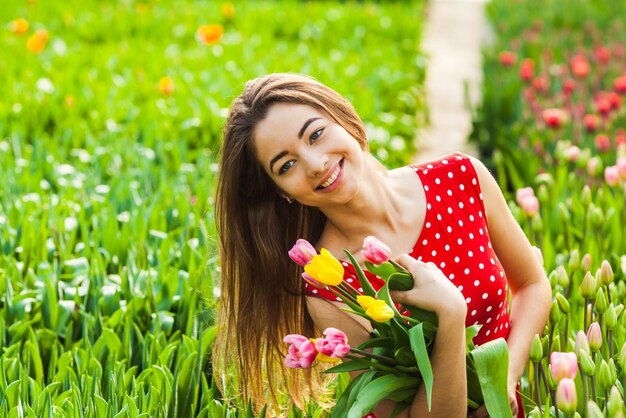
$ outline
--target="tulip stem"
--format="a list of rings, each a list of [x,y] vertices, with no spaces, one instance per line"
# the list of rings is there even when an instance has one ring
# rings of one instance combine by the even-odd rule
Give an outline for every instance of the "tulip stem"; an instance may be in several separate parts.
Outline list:
[[[328,288],[336,294],[336,295],[345,297],[353,303],[358,305],[357,300],[344,289],[339,286],[333,286]],[[334,288],[335,290],[332,289]]]
[[[388,262],[393,266],[400,272],[410,274],[405,268],[393,260],[389,259]]]
[[[609,354],[609,358],[612,358],[613,356],[613,334],[612,330],[608,329],[607,329],[606,333],[606,337],[608,345]]]
[[[540,374],[538,369],[539,365],[538,361],[537,363],[533,363],[534,367],[534,371],[535,401],[536,404],[539,408],[540,414],[542,413],[541,406],[542,405],[540,391]]]
[[[539,371],[541,375],[544,385],[549,392],[549,386],[546,374],[542,365],[539,361],[537,364],[538,364]]]
[[[549,391],[550,393],[551,401],[554,406],[556,417],[556,418],[560,418],[560,412],[557,405],[556,401],[555,390],[550,389]]]
[[[596,403],[597,403],[596,388],[595,376],[593,375],[591,376],[590,377],[591,381],[592,393],[592,400]]]
[[[588,400],[588,393],[587,380],[585,375],[580,364],[578,364],[578,368],[580,373],[583,389],[583,395],[584,403],[586,406],[586,404]]]
[[[372,353],[371,352],[352,347],[351,347],[350,351],[355,353],[381,361],[388,363],[393,366],[397,366],[397,361],[391,358]]]
[[[401,376],[406,376],[406,373],[401,372],[399,369],[393,367],[389,367],[385,365],[380,363],[376,363],[359,356],[347,355],[344,357],[354,360],[362,361],[368,363],[372,367],[376,369],[389,372]],[[364,352],[366,356],[371,356],[369,357],[376,356],[368,352]],[[351,348],[351,351],[363,351]]]

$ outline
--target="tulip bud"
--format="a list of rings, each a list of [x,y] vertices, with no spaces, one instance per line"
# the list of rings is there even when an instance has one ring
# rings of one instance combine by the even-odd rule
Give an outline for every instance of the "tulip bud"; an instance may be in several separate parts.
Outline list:
[[[592,200],[592,194],[590,186],[586,184],[583,188],[581,196],[581,199],[584,207],[587,207]]]
[[[580,351],[584,351],[588,354],[590,354],[590,349],[587,337],[584,331],[580,330],[579,330],[576,336],[575,348],[575,352],[578,357],[580,358]]]
[[[539,335],[535,334],[535,335],[532,342],[530,353],[530,360],[534,363],[539,363],[541,360],[543,356],[543,351],[541,341]],[[626,358],[626,350],[622,350],[625,352],[625,360]],[[626,346],[626,342],[624,346],[625,348]]]
[[[619,363],[622,370],[626,370],[626,341],[622,346],[622,347],[619,354],[618,363]]]
[[[365,259],[373,264],[378,265],[382,264],[384,262],[388,261],[391,256],[391,249],[387,245],[376,238],[372,236],[367,236],[363,242],[361,254]]]
[[[549,335],[544,335],[541,339],[542,350],[543,356],[547,356],[548,353],[549,355],[550,349],[549,351],[550,344],[550,340]],[[545,333],[549,333],[550,331],[549,327],[547,326],[546,325],[546,330],[544,330]]]
[[[587,272],[590,271],[591,265],[591,255],[588,253],[586,253],[583,257],[581,263],[581,269],[583,272]]]
[[[617,323],[617,317],[613,303],[612,302],[604,313],[604,318],[605,322],[604,323],[607,328],[607,329],[612,330],[614,329]]]
[[[570,255],[568,263],[568,270],[573,271],[580,267],[580,255],[578,249],[575,249],[570,252]],[[566,211],[567,209],[563,203],[561,203],[565,209]]]
[[[585,299],[594,299],[596,294],[597,281],[593,275],[589,272],[587,272],[584,277],[582,281],[580,286],[580,290],[581,296]]]
[[[558,208],[559,218],[562,222],[567,223],[571,222],[571,216],[569,211],[566,205],[562,202],[558,203]],[[572,268],[571,264],[570,266],[570,270]]]
[[[533,408],[528,415],[527,418],[542,418],[542,415],[538,407],[537,406]]]
[[[537,232],[542,232],[543,230],[543,222],[541,217],[539,216],[534,216],[531,220],[531,227],[532,231]]]
[[[596,403],[591,400],[587,401],[587,406],[586,410],[587,414],[587,418],[605,418],[601,410]]]
[[[616,417],[619,413],[623,413],[624,404],[618,388],[614,384],[610,391],[608,403],[608,411],[610,417]]]
[[[561,351],[561,346],[560,337],[561,336],[557,335],[553,337],[552,344],[552,350],[555,351]]]
[[[599,275],[600,282],[605,285],[607,285],[613,281],[614,275],[611,266],[607,260],[603,260],[601,264]]]
[[[596,311],[600,313],[600,314],[604,314],[608,307],[608,303],[606,297],[604,293],[604,288],[599,288],[601,289],[598,289],[596,297],[595,306]]]
[[[561,311],[563,313],[567,315],[570,311],[570,305],[568,301],[562,294],[558,293],[556,295],[556,300]]]
[[[578,359],[583,373],[588,376],[593,376],[595,373],[595,365],[590,355],[581,349]]]
[[[598,383],[603,390],[608,390],[615,383],[611,379],[611,375],[609,367],[607,362],[602,358],[600,365],[598,373]]]
[[[615,306],[615,310],[616,316],[618,319],[624,308],[624,305],[622,304],[618,304],[620,305]],[[623,285],[623,282],[621,282],[619,283]]]
[[[608,362],[611,380],[614,382],[617,380],[617,372],[614,360],[612,359],[614,358],[609,358]]]
[[[560,311],[558,303],[555,301],[553,301],[551,306],[550,313],[550,324],[553,326],[558,323],[561,318],[561,311]]]
[[[604,213],[602,209],[598,207],[595,207],[591,210],[590,215],[590,220],[593,226],[601,226],[604,224],[605,220]]]
[[[550,364],[549,366],[551,375],[555,382],[559,382],[561,380],[566,378],[571,379],[575,379],[577,372],[577,357],[575,353],[571,352],[552,352],[550,358]]]
[[[299,265],[303,267],[309,263],[313,257],[317,255],[315,248],[307,241],[303,239],[297,239],[296,243],[288,253],[290,258]]]
[[[557,267],[556,274],[557,272],[557,280],[558,284],[564,288],[568,288],[570,281],[569,277],[565,269],[566,268],[561,265],[561,266]]]
[[[558,408],[567,414],[573,414],[576,409],[577,405],[577,396],[575,384],[573,380],[568,378],[565,378],[560,381],[557,388],[556,395],[556,400]]]
[[[593,322],[590,326],[587,333],[587,337],[591,351],[596,352],[601,348],[602,344],[602,333],[599,325],[597,322]]]

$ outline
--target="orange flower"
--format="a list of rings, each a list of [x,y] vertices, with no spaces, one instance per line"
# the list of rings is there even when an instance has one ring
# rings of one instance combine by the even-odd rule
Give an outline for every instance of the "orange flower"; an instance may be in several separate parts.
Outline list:
[[[234,18],[235,10],[233,4],[229,2],[223,4],[222,9],[223,14],[225,19],[228,20],[232,20],[233,16]]]
[[[29,28],[29,24],[28,21],[22,18],[19,18],[9,23],[9,30],[14,33],[20,35],[26,34]]]
[[[168,96],[172,94],[174,90],[174,83],[171,77],[167,76],[163,76],[159,81],[159,88],[161,92],[164,96]]]
[[[38,53],[42,52],[46,45],[49,37],[48,32],[44,29],[38,29],[27,41],[27,47],[31,52]]]
[[[211,45],[215,44],[219,42],[224,32],[223,26],[214,24],[208,25],[202,25],[198,28],[197,33],[197,38],[202,42],[206,44]]]

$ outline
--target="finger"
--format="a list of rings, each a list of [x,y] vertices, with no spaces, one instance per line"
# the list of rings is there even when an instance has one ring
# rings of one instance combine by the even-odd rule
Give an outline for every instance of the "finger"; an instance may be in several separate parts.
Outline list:
[[[395,259],[396,262],[405,268],[409,270],[410,266],[414,265],[417,260],[405,253],[406,254],[402,254]]]

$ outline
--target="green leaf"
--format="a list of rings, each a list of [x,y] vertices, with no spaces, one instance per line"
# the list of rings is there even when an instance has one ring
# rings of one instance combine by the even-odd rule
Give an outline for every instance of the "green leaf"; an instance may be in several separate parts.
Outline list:
[[[402,376],[398,376],[394,374],[386,374],[369,382],[358,394],[355,401],[348,411],[347,418],[360,418],[364,415],[370,412],[384,399],[399,391],[410,389],[416,390],[418,386],[418,380],[412,377]]]
[[[488,342],[478,347],[470,352],[475,364],[485,405],[490,416],[497,417],[511,416],[507,390],[508,362],[508,349],[505,341],[502,337]]]
[[[349,259],[355,270],[362,289],[363,289],[363,294],[371,297],[375,297],[376,292],[367,278],[359,264],[357,263],[352,254],[349,251],[345,250],[344,251]]]
[[[376,265],[366,260],[364,263],[368,271],[380,277],[387,283],[389,276],[393,274],[398,272],[396,268],[389,262],[385,262],[379,265]],[[411,284],[412,286],[412,281]]]
[[[414,285],[414,280],[410,274],[397,272],[390,275],[387,281],[387,283],[391,291],[392,290],[406,291],[412,289]]]
[[[372,338],[359,345],[357,348],[363,350],[370,348],[377,347],[393,347],[393,343],[394,339],[387,337],[381,337],[379,338]]]
[[[377,373],[374,369],[360,374],[356,378],[352,379],[337,401],[332,412],[332,418],[346,418],[349,408],[353,405],[356,398],[363,388],[373,380]]]
[[[429,355],[425,342],[423,328],[422,324],[418,324],[409,330],[409,335],[411,347],[414,353],[425,387],[427,398],[428,409],[430,412],[432,395],[433,375]]]
[[[353,359],[344,362],[332,367],[325,370],[324,373],[334,373],[349,372],[358,370],[369,369],[369,362],[357,359]]]

